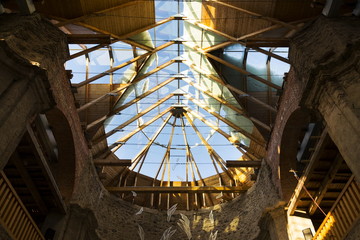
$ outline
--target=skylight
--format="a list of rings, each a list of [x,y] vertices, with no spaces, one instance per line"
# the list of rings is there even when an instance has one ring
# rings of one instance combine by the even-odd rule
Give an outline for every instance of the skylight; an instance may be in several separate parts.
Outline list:
[[[119,92],[119,97],[111,112],[104,122],[107,143],[111,151],[120,159],[131,159],[132,164],[128,169],[161,181],[197,181],[227,171],[225,160],[256,160],[256,153],[246,153],[255,145],[264,146],[265,140],[254,125],[254,118],[250,118],[243,106],[239,104],[239,99],[250,96],[247,92],[258,92],[275,91],[256,79],[253,75],[246,75],[234,70],[227,65],[220,74],[210,61],[205,50],[229,41],[224,35],[220,35],[201,25],[201,1],[155,1],[155,17],[157,22],[173,17],[170,21],[130,37],[133,41],[152,49],[153,53],[121,42],[112,43],[110,51],[104,48],[93,52],[86,56],[87,65],[84,65],[83,57],[74,59],[68,62],[74,73],[73,83],[80,83],[84,80],[95,76],[111,67],[120,65],[138,56],[146,56],[109,74],[105,74],[90,84],[113,84],[130,85]],[[283,72],[288,70],[289,65],[275,59],[271,61],[271,70],[269,75],[269,57],[262,53],[248,49],[237,43],[232,43],[223,49],[220,59],[240,68],[244,67],[247,71],[254,73],[267,81],[270,75],[273,84],[281,86]],[[236,93],[228,89],[229,84],[223,78],[230,80],[231,84],[239,89]],[[246,179],[254,170],[248,169],[242,171]],[[78,46],[70,46],[72,54],[80,50]],[[283,56],[287,55],[287,49],[276,49]],[[270,129],[265,123],[256,122],[268,130]],[[220,181],[218,185],[231,185]],[[275,51],[267,47],[266,51]],[[234,179],[240,177],[233,175]],[[108,57],[111,52],[112,58]]]

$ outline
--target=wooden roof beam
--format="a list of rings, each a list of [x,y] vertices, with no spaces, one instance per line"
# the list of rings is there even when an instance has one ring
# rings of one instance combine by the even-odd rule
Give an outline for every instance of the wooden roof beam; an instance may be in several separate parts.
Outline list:
[[[130,101],[117,108],[114,109],[113,112],[120,112],[130,106],[138,102],[144,98],[158,90],[163,87],[170,83],[177,78],[172,77],[168,79],[157,85],[153,88],[142,94]]]
[[[254,155],[253,153],[249,153],[250,151],[250,149],[246,146],[242,144],[231,136],[218,127],[214,125],[203,117],[198,114],[190,108],[187,107],[186,110],[192,115],[196,118],[198,119],[223,136],[239,150],[240,152],[249,157],[249,158],[254,160],[260,158],[255,156]],[[243,151],[242,148],[246,150],[248,152]]]
[[[199,85],[186,78],[183,78],[184,81],[190,85],[194,87],[198,90],[216,100],[225,106],[229,107],[229,108],[247,118],[263,128],[268,131],[272,130],[271,129],[268,125],[253,117],[248,116],[245,110],[241,109],[234,105],[219,97],[212,94],[212,92],[204,89]]]
[[[265,147],[266,144],[264,140],[263,139],[259,139],[251,134],[247,132],[232,122],[223,117],[219,114],[213,111],[209,108],[197,100],[190,96],[186,94],[185,93],[184,97],[193,102],[198,106],[200,107],[223,122],[225,123],[237,131],[238,131],[246,137],[253,141],[261,146]]]
[[[182,62],[187,65],[191,68],[195,70],[197,72],[204,75],[204,76],[217,82],[224,86],[225,86],[230,90],[242,96],[247,98],[252,101],[274,112],[277,112],[277,110],[273,107],[252,96],[229,84],[225,83],[224,82],[223,80],[212,74],[207,72],[204,70],[195,65],[194,63],[188,60],[186,60]]]
[[[112,91],[109,92],[87,103],[78,108],[77,111],[80,112],[92,106],[98,102],[102,100],[107,98],[107,97],[115,95],[119,92],[127,88],[133,84],[120,84],[120,87],[117,88]]]
[[[170,41],[156,48],[151,52],[146,53],[142,55],[136,57],[126,62],[112,68],[102,73],[96,75],[86,80],[76,84],[72,84],[72,86],[77,87],[77,88],[83,86],[96,80],[107,75],[116,71],[133,63],[134,63],[139,60],[149,56],[175,43],[171,41]],[[170,61],[162,65],[163,66],[165,67],[174,62]],[[157,69],[159,70],[162,69],[160,65]]]
[[[113,153],[115,152],[128,140],[137,133],[145,128],[163,116],[167,113],[173,108],[171,107],[170,107],[158,114],[153,118],[147,122],[138,127],[131,132],[125,136],[119,139],[115,142],[116,146],[116,147],[112,145],[108,147],[111,149],[114,147],[116,148],[112,151]]]
[[[220,192],[227,193],[242,193],[247,191],[249,187],[247,186],[180,186],[166,187],[154,186],[156,187],[148,186],[128,186],[124,187],[105,187],[110,192],[116,193],[125,192],[129,192],[133,191],[137,193],[222,193]]]
[[[260,168],[261,166],[261,161],[251,161],[233,160],[227,160],[226,163],[226,167],[231,168]]]
[[[93,144],[96,144],[103,140],[107,138],[128,125],[157,107],[161,104],[168,100],[172,97],[174,96],[174,94],[170,94],[161,99],[156,103],[152,105],[143,111],[139,113],[112,130],[108,132],[104,135],[94,140],[93,139]],[[106,116],[100,119],[102,119],[102,121],[104,121],[111,116]]]
[[[275,24],[278,24],[290,29],[297,29],[297,26],[287,23],[271,17],[264,16],[260,14],[238,7],[232,5],[224,2],[221,2],[217,0],[206,0],[206,2],[209,2],[214,3],[228,7],[239,11],[243,13],[257,17],[257,18],[266,20]]]
[[[108,46],[108,44],[99,44],[99,45],[89,48],[86,49],[77,53],[70,55],[70,58],[67,60],[70,60],[78,57],[89,53],[104,47]]]
[[[95,159],[93,162],[95,166],[131,166],[131,159],[121,159],[111,160]]]
[[[111,40],[110,35],[106,34],[67,34],[67,40],[68,44],[107,44],[105,45],[111,44]]]
[[[219,35],[233,42],[237,42],[237,38],[234,37],[220,31],[207,26],[199,22],[194,20],[190,20],[185,18],[185,22],[187,22],[196,26],[200,27],[201,29],[209,31]]]

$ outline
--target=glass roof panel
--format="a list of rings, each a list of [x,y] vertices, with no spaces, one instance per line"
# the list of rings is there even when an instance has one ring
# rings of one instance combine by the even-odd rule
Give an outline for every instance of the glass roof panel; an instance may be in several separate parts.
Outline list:
[[[136,62],[128,65],[111,74],[107,74],[91,83],[131,83],[130,87],[123,91],[112,108],[117,109],[128,103],[133,103],[105,120],[105,132],[109,132],[130,119],[138,118],[107,138],[108,146],[132,133],[133,135],[115,154],[122,159],[132,159],[140,153],[163,124],[167,116],[172,116],[152,144],[142,163],[133,169],[153,178],[158,170],[170,169],[170,181],[183,181],[187,178],[186,171],[187,148],[184,139],[184,131],[192,155],[203,177],[208,177],[224,170],[214,167],[208,144],[225,160],[242,159],[242,154],[227,138],[231,137],[250,147],[251,140],[236,130],[243,130],[252,135],[255,124],[238,112],[245,111],[238,101],[238,97],[225,87],[227,83],[245,92],[255,92],[268,91],[268,87],[252,77],[252,73],[281,86],[283,73],[289,70],[289,65],[270,57],[265,54],[246,48],[239,44],[233,44],[215,53],[224,60],[251,73],[243,74],[222,64],[216,67],[221,68],[219,73],[201,50],[226,41],[228,39],[193,24],[191,21],[201,21],[202,1],[160,1],[154,1],[156,20],[159,21],[176,15],[186,17],[186,20],[173,20],[131,37],[133,41],[154,49],[168,42],[181,39],[184,43],[178,42]],[[87,67],[84,63],[85,55],[68,61],[74,74],[73,83],[78,83],[132,59],[137,56],[148,53],[147,51],[121,42],[111,44],[113,60],[108,48],[102,48],[89,54]],[[174,127],[174,132],[169,154],[170,161],[160,168],[161,161],[166,151]],[[287,58],[287,48],[279,48],[273,49],[265,48],[263,49]],[[138,132],[132,132],[138,127],[150,121],[154,122]],[[168,113],[156,120],[154,119],[171,106],[173,113]],[[72,54],[82,50],[77,44],[71,47]],[[188,118],[174,110],[181,109],[185,112],[189,107]],[[165,86],[157,87],[172,77],[176,78]],[[157,106],[159,102],[170,94],[171,98]],[[170,61],[173,62],[161,70],[157,68]],[[182,129],[181,118],[184,122],[184,130]],[[230,128],[226,121],[233,123]],[[161,173],[156,178],[161,179]],[[201,179],[195,174],[197,180]],[[140,116],[141,111],[145,114]]]

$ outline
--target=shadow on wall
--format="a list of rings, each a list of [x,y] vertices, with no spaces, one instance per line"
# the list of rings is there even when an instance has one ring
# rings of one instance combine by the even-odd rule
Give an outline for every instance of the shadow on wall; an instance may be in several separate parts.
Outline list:
[[[58,108],[54,108],[46,113],[46,116],[50,125],[50,127],[54,135],[57,144],[58,150],[58,161],[50,164],[51,169],[58,186],[61,192],[64,201],[68,203],[71,198],[73,191],[75,179],[75,154],[74,141],[70,125],[65,116]]]
[[[297,181],[294,176],[293,173],[289,172],[292,169],[296,170],[301,168],[301,164],[297,161],[296,156],[298,152],[300,146],[300,142],[302,139],[307,128],[307,127],[311,120],[311,116],[310,111],[303,109],[299,108],[293,112],[286,123],[282,136],[280,147],[280,180],[281,184],[282,194],[283,201],[288,202],[290,199],[295,188],[297,184]]]

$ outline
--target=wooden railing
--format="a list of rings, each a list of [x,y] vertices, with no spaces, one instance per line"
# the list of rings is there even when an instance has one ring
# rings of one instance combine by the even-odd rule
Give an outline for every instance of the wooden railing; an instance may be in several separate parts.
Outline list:
[[[337,199],[333,206],[329,212],[313,238],[313,240],[340,240],[344,238],[352,228],[357,221],[360,217],[360,190],[359,186],[354,179],[354,176],[352,176]]]
[[[11,184],[2,171],[0,171],[0,223],[8,233],[12,239],[17,240],[43,240],[44,238],[37,226],[23,204],[13,188]]]

